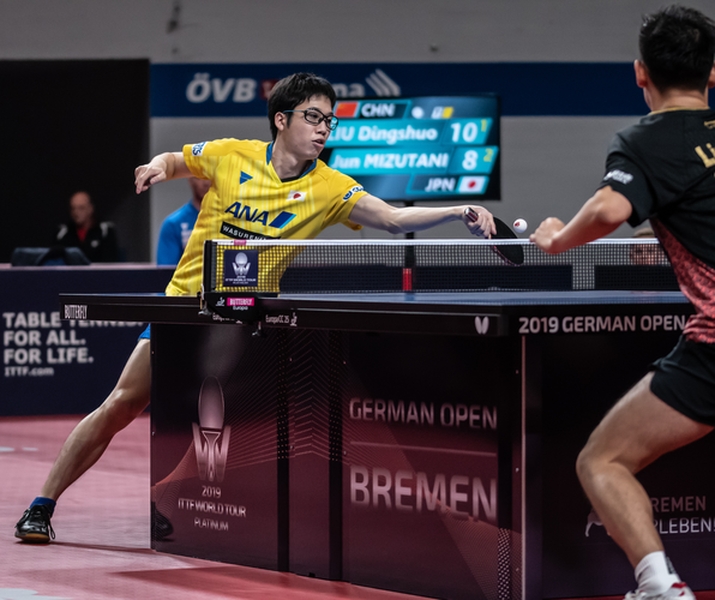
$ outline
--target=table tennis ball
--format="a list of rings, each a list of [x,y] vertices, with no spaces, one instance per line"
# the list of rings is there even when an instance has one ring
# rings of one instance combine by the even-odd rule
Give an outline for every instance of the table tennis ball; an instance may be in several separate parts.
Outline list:
[[[513,225],[513,229],[517,232],[522,233],[522,232],[527,231],[526,230],[528,226],[527,222],[523,219],[519,218],[514,221]]]

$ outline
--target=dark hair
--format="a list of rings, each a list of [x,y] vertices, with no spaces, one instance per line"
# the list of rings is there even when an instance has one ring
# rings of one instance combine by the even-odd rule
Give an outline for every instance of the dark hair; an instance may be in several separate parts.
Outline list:
[[[706,88],[715,57],[715,23],[697,10],[677,5],[672,5],[644,17],[639,36],[639,48],[642,62],[646,67],[651,80],[658,90],[663,91],[669,88],[677,88],[691,90],[702,90]]]
[[[294,108],[303,102],[315,96],[323,96],[329,99],[332,107],[336,103],[336,96],[332,86],[327,80],[312,73],[297,73],[279,80],[271,90],[268,100],[268,116],[273,139],[276,140],[277,130],[274,117],[277,113]],[[293,115],[288,114],[288,118]]]

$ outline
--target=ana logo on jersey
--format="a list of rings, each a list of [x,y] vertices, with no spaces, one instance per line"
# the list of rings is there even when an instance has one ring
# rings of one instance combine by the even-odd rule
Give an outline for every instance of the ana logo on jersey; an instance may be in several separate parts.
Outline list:
[[[292,190],[288,193],[288,195],[287,199],[289,200],[300,201],[304,201],[306,197],[306,193],[304,192]]]
[[[355,186],[349,190],[343,197],[343,200],[346,201],[350,199],[354,194],[365,190],[362,186]]]
[[[285,211],[282,211],[269,222],[269,211],[261,211],[254,209],[247,205],[243,205],[239,202],[235,202],[224,211],[230,214],[235,218],[253,223],[258,223],[270,227],[281,229],[296,217],[296,214]]]
[[[204,147],[206,144],[206,142],[200,142],[202,143],[197,143],[192,146],[192,150],[191,151],[193,156],[201,156],[203,152]]]

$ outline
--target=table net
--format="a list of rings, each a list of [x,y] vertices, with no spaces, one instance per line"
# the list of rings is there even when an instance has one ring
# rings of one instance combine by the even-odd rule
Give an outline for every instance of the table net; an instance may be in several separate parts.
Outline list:
[[[548,255],[526,240],[406,240],[298,240],[207,241],[204,250],[204,291],[250,294],[305,293],[370,293],[403,291],[426,292],[460,292],[502,290],[514,291],[601,290],[678,290],[675,275],[665,254],[656,239],[612,239],[600,240],[558,255]],[[505,263],[495,251],[495,245],[516,245],[523,246],[524,262],[519,267]]]

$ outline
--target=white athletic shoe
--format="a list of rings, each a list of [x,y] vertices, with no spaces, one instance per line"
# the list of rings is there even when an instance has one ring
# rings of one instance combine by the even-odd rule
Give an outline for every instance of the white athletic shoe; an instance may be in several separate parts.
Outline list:
[[[696,600],[695,595],[685,583],[681,582],[675,583],[663,594],[649,595],[646,592],[637,590],[634,592],[630,592],[626,595],[624,600],[671,600],[675,599],[684,600]]]

